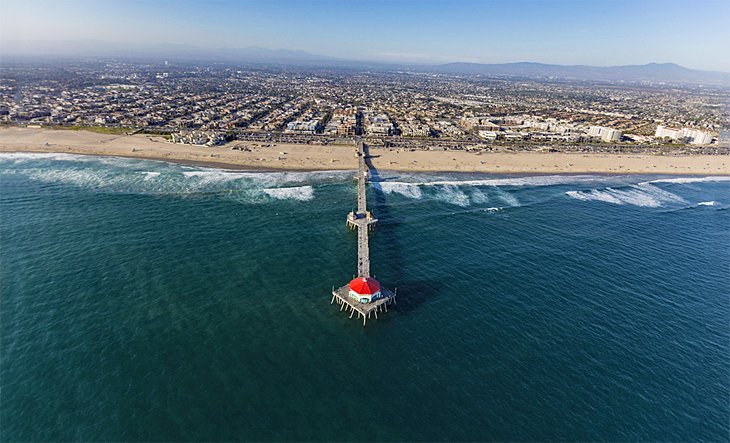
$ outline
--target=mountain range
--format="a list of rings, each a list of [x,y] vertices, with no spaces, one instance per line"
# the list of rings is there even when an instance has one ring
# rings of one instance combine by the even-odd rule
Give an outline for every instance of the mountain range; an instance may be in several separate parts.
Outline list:
[[[651,63],[640,65],[608,66],[604,67],[581,65],[561,65],[530,62],[499,64],[461,63],[452,63],[437,65],[430,67],[434,72],[467,75],[497,76],[539,78],[554,78],[599,81],[626,81],[633,82],[638,81],[676,83],[686,83],[716,85],[730,85],[730,73],[695,70],[683,67],[673,63]]]
[[[355,57],[346,59],[314,54],[302,50],[270,49],[257,47],[204,49],[192,46],[168,44],[135,45],[88,40],[59,40],[52,42],[5,41],[0,49],[0,58],[7,60],[25,56],[53,58],[74,57],[105,57],[139,59],[165,59],[183,61],[197,61],[243,63],[261,63],[350,68],[362,68],[384,70],[404,70],[459,75],[512,77],[542,79],[559,79],[593,81],[658,82],[730,86],[730,73],[695,70],[672,63],[650,63],[642,65],[607,66],[565,65],[525,62],[491,64],[459,62],[433,65],[360,61]]]

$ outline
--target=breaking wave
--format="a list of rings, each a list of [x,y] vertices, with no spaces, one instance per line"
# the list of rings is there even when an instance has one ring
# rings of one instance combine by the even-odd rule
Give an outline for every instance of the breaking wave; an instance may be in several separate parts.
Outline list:
[[[406,183],[398,182],[379,182],[378,184],[379,190],[386,194],[391,194],[396,193],[412,199],[420,199],[423,197],[423,193],[421,189],[415,184]]]
[[[356,192],[352,182],[353,171],[279,172],[258,172],[189,166],[155,160],[56,153],[0,153],[0,173],[21,175],[33,180],[76,186],[105,192],[174,195],[216,194],[242,202],[259,203],[277,200],[308,201],[314,199],[317,190],[332,185],[346,185],[348,191]],[[438,201],[461,207],[475,205],[513,207],[541,202],[564,194],[575,200],[647,207],[687,204],[683,198],[658,186],[660,184],[682,184],[704,182],[730,182],[730,177],[724,176],[655,178],[620,175],[553,175],[514,177],[492,177],[476,174],[400,173],[387,179],[373,178],[372,185],[374,191],[415,200]],[[536,188],[555,186],[555,190],[543,192]],[[710,206],[713,202],[701,202],[699,206]],[[696,202],[703,197],[688,198]]]
[[[550,186],[566,184],[596,183],[607,182],[615,182],[618,177],[591,175],[553,175],[549,176],[535,176],[504,178],[497,178],[466,180],[442,180],[424,181],[404,182],[407,184],[421,186],[443,186],[447,185],[460,186],[472,186],[533,187]],[[381,182],[381,184],[388,183],[405,183],[403,182]]]
[[[730,176],[710,176],[706,177],[686,177],[670,178],[658,179],[640,183],[641,184],[664,183],[687,184],[692,183],[715,182],[730,182]]]
[[[153,195],[195,195],[216,194],[229,197],[239,202],[256,203],[274,200],[308,201],[313,199],[315,193],[312,183],[341,183],[351,178],[351,173],[346,171],[291,172],[251,172],[187,166],[158,161],[112,157],[96,157],[70,154],[0,153],[1,173],[8,175],[16,175],[40,182],[73,186],[102,192]]]
[[[635,185],[631,185],[622,189],[615,188],[595,189],[587,191],[569,191],[564,194],[574,199],[584,201],[597,201],[620,205],[626,204],[635,206],[646,207],[660,207],[666,204],[673,203],[686,203],[686,200],[674,194],[647,183]]]
[[[431,182],[425,183],[391,182],[384,181],[382,182],[376,182],[375,189],[388,195],[397,194],[411,199],[420,200],[426,198],[464,207],[474,204],[482,204],[490,201],[490,193],[495,192],[497,198],[510,206],[519,206],[518,200],[508,192],[495,187],[491,187],[487,190],[470,184],[462,185],[463,182],[437,182],[442,184],[435,185]]]
[[[471,192],[469,196],[472,202],[477,204],[486,203],[489,201],[489,196],[477,188],[474,188]]]
[[[510,206],[520,206],[520,202],[517,197],[502,187],[540,187],[573,184],[586,184],[615,183],[619,181],[623,184],[624,178],[590,175],[554,176],[538,176],[465,180],[451,180],[438,178],[430,181],[423,181],[422,175],[404,174],[400,177],[407,179],[413,179],[413,181],[377,181],[373,183],[375,189],[386,194],[398,194],[411,199],[422,199],[426,197],[460,206],[464,206],[489,202],[492,197],[496,198]]]
[[[293,200],[306,201],[314,199],[314,190],[312,186],[301,186],[299,187],[271,188],[263,189],[263,192],[274,199],[283,200]]]
[[[520,206],[520,203],[516,197],[508,192],[501,189],[497,188],[498,196],[501,200],[510,206],[514,207],[519,206]]]
[[[431,180],[424,180],[424,174],[408,173],[402,173],[391,181],[387,179],[374,181],[373,186],[375,190],[388,194],[397,194],[408,198],[421,200],[425,198],[441,201],[463,207],[473,204],[483,204],[495,199],[502,202],[508,206],[516,207],[522,204],[515,194],[518,189],[509,188],[523,188],[544,187],[564,185],[614,185],[623,186],[631,183],[632,178],[628,176],[580,175],[556,175],[519,177],[463,179],[456,180],[446,175],[425,175]]]
[[[456,205],[464,207],[469,206],[470,202],[469,198],[458,186],[454,185],[443,185],[439,187],[439,191],[435,195],[436,199],[447,203]]]

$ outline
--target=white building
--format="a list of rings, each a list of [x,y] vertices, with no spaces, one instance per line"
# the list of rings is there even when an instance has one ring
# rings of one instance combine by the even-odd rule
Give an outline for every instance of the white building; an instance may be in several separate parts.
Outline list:
[[[366,135],[374,135],[387,136],[393,134],[393,125],[388,115],[384,113],[377,114],[366,111],[363,111],[363,116],[365,131]]]
[[[685,135],[691,144],[699,144],[697,145],[706,144],[710,144],[713,138],[711,133],[704,131],[689,129],[684,129]]]
[[[682,132],[680,129],[668,128],[662,125],[658,125],[656,130],[655,137],[659,138],[661,137],[665,137],[669,138],[673,140],[679,140],[682,136]]]
[[[601,140],[605,142],[616,142],[620,140],[622,135],[621,131],[614,129],[605,127],[595,126],[591,126],[588,131],[588,135],[592,137],[600,137]]]
[[[286,126],[285,132],[293,132],[314,134],[316,132],[319,122],[315,118],[310,120],[296,121],[289,122]]]
[[[655,136],[657,138],[661,138],[665,137],[673,140],[687,142],[693,144],[710,144],[713,138],[711,133],[709,132],[688,128],[676,129],[678,128],[669,128],[658,124]]]

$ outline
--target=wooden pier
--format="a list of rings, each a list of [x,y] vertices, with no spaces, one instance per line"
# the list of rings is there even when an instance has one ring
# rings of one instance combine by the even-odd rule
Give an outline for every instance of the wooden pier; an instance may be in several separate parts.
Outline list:
[[[362,317],[363,326],[365,326],[372,313],[377,320],[378,316],[378,312],[387,312],[389,304],[396,304],[396,292],[392,292],[381,287],[382,297],[370,303],[361,303],[349,296],[349,284],[337,289],[333,288],[332,295],[331,304],[336,302],[340,307],[340,311],[350,312],[349,318],[353,318],[354,314],[357,313],[358,319]]]
[[[362,139],[358,136],[355,141],[358,160],[358,170],[356,175],[358,191],[358,207],[356,212],[350,212],[347,216],[346,223],[348,227],[358,231],[358,277],[370,278],[369,230],[378,222],[367,209],[366,186],[369,176],[369,169],[366,162],[366,156]],[[349,286],[346,285],[337,289],[333,287],[331,305],[336,301],[341,306],[340,310],[351,311],[350,318],[357,312],[359,318],[363,318],[363,327],[373,312],[377,319],[378,312],[387,311],[388,304],[395,303],[396,292],[381,287],[380,296],[366,304],[350,296]]]

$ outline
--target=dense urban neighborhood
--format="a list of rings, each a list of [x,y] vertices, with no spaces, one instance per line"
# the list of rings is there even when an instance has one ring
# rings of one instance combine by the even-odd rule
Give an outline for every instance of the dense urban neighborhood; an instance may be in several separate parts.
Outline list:
[[[76,62],[4,64],[0,70],[0,120],[3,124],[81,129],[124,133],[145,132],[166,135],[171,142],[210,146],[233,140],[320,144],[330,144],[359,133],[372,145],[416,149],[557,150],[590,150],[628,152],[675,150],[708,153],[724,153],[728,150],[722,134],[730,125],[726,105],[730,100],[730,91],[721,87],[640,82],[585,82],[546,78],[542,79],[453,75],[415,70],[382,69],[378,70],[317,68],[265,65],[198,64],[169,62],[141,63],[122,61],[85,60]]]

